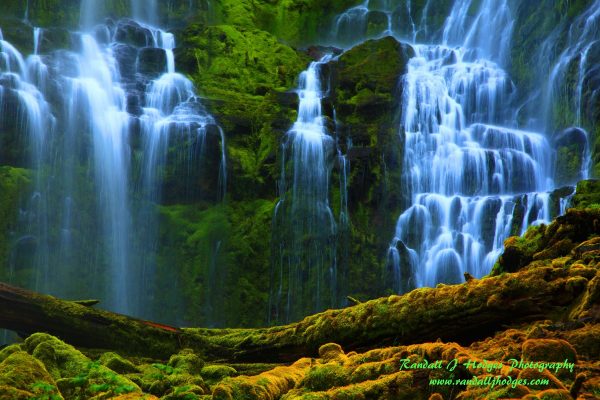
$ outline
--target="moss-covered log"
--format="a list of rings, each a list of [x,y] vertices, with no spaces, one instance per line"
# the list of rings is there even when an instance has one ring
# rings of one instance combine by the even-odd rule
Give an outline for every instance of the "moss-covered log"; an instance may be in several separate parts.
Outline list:
[[[561,315],[576,318],[585,311],[580,307],[574,311],[568,307],[573,304],[594,304],[577,299],[597,296],[597,270],[588,268],[567,269],[551,265],[471,282],[460,285],[421,289],[402,296],[393,296],[368,302],[341,310],[330,310],[290,325],[263,329],[182,329],[166,327],[38,294],[0,284],[0,326],[24,333],[43,331],[53,334],[72,344],[87,347],[114,349],[124,353],[158,357],[165,357],[183,348],[192,348],[208,359],[267,361],[288,361],[317,354],[319,347],[325,343],[336,342],[349,349],[365,349],[392,343],[415,343],[440,338],[467,342],[485,337],[503,325],[530,319],[540,319]]]
[[[122,315],[85,306],[74,302],[66,301],[0,283],[0,327],[16,331],[24,336],[36,332],[47,332],[59,337],[73,345],[92,348],[102,348],[118,350],[128,354],[144,354],[150,357],[167,357],[185,346],[193,337],[183,334],[180,329],[135,319]],[[200,343],[189,343],[189,347],[201,347]]]
[[[439,339],[468,343],[484,338],[506,326],[520,322],[544,319],[561,320],[598,319],[600,310],[597,304],[600,297],[600,251],[597,237],[600,232],[600,209],[572,210],[548,226],[540,226],[520,240],[520,248],[532,249],[531,263],[508,268],[509,257],[503,256],[496,270],[500,275],[450,286],[440,285],[436,288],[421,288],[404,295],[377,299],[339,310],[329,310],[289,325],[258,329],[222,329],[176,328],[136,319],[39,294],[0,283],[0,327],[26,334],[42,331],[55,335],[71,344],[85,347],[111,349],[127,354],[139,354],[151,357],[164,358],[188,347],[209,360],[272,362],[286,362],[317,355],[319,347],[333,341],[350,350],[374,348],[389,344],[408,344]],[[506,241],[508,254],[515,246],[513,237]]]

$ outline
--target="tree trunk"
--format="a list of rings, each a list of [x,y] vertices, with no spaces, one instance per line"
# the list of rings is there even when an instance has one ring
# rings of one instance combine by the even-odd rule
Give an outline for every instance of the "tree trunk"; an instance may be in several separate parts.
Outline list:
[[[321,345],[331,342],[339,343],[345,350],[363,350],[389,344],[409,344],[440,339],[466,343],[489,336],[506,325],[528,320],[563,317],[577,317],[577,313],[567,306],[573,304],[596,285],[587,285],[596,271],[588,269],[566,269],[547,266],[479,280],[474,280],[458,285],[418,289],[404,295],[377,299],[339,310],[329,310],[289,325],[257,329],[223,329],[175,328],[85,306],[0,283],[0,327],[26,334],[46,332],[74,345],[91,348],[109,349],[126,354],[136,354],[148,357],[165,358],[183,348],[190,348],[204,355],[207,360],[261,362],[288,362],[304,357],[316,356]]]

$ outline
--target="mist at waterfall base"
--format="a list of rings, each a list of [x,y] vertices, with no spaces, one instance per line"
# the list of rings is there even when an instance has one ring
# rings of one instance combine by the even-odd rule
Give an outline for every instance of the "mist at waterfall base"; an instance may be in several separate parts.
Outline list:
[[[99,298],[104,308],[131,315],[156,319],[175,324],[183,324],[183,312],[160,308],[163,303],[184,306],[177,280],[169,270],[157,270],[160,206],[164,187],[177,192],[178,201],[204,200],[214,202],[222,200],[225,186],[224,136],[222,131],[196,95],[192,83],[175,69],[174,35],[153,25],[158,21],[156,1],[131,1],[133,19],[105,20],[100,10],[105,2],[85,0],[81,4],[81,30],[70,32],[71,47],[39,53],[40,44],[44,42],[44,29],[35,28],[34,53],[24,58],[9,42],[1,41],[0,76],[0,125],[5,130],[18,130],[26,151],[24,167],[33,168],[33,191],[21,207],[10,257],[9,278],[13,283],[68,299]]]
[[[79,30],[70,33],[70,47],[45,49],[44,29],[35,28],[33,53],[25,57],[9,41],[0,41],[0,128],[19,132],[21,153],[10,162],[31,169],[32,191],[21,206],[10,255],[10,282],[64,298],[99,298],[103,308],[177,325],[185,324],[181,289],[174,265],[156,260],[164,243],[161,204],[168,201],[219,204],[226,196],[226,144],[224,132],[199,99],[191,82],[176,70],[174,36],[160,27],[159,1],[128,1],[130,18],[112,19],[104,1],[82,0]],[[588,177],[590,154],[582,111],[585,78],[591,66],[588,58],[597,48],[600,1],[596,0],[576,19],[561,53],[548,56],[559,45],[555,34],[540,46],[540,83],[532,93],[521,94],[508,73],[515,18],[507,0],[454,0],[441,27],[430,25],[435,1],[427,1],[418,19],[413,13],[410,1],[368,0],[339,14],[322,43],[348,49],[369,39],[392,36],[411,45],[415,53],[397,84],[401,87],[398,132],[403,145],[398,151],[402,164],[402,208],[386,252],[381,255],[381,279],[388,292],[400,293],[422,286],[462,282],[464,272],[480,277],[490,272],[508,235],[522,235],[529,226],[548,222],[567,208],[569,190],[561,199],[551,193],[555,188]],[[351,224],[347,188],[351,163],[344,154],[353,143],[340,143],[334,111],[327,115],[322,104],[331,93],[324,69],[337,58],[330,54],[310,64],[298,78],[298,119],[281,138],[278,202],[272,220],[270,288],[265,321],[269,323],[286,323],[326,308],[348,306],[345,280],[348,264],[341,255],[347,254]],[[554,128],[559,117],[563,126],[572,126],[586,149],[577,179],[557,179]],[[219,326],[218,302],[221,240],[212,239],[203,277],[205,293],[194,300],[205,305],[205,325]],[[579,69],[577,87],[564,97],[562,77],[574,66]],[[560,100],[569,104],[570,116],[558,116],[553,104]],[[334,208],[331,193],[335,184],[341,194]]]

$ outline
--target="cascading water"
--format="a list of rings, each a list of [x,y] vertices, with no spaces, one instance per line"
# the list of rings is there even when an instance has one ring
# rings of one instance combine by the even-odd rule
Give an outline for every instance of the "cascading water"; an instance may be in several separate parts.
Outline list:
[[[584,136],[581,155],[581,169],[576,179],[588,179],[592,161],[588,133],[583,127],[589,128],[590,121],[595,117],[586,114],[583,104],[593,104],[596,100],[598,95],[596,91],[588,92],[590,88],[595,86],[589,82],[594,79],[596,64],[588,62],[588,58],[596,59],[600,51],[600,0],[594,0],[584,12],[575,18],[568,31],[568,35],[562,51],[550,66],[544,96],[544,119],[543,123],[547,129],[554,129],[558,126],[576,126],[579,132]],[[559,34],[552,34],[543,45],[542,49],[551,55],[559,47]],[[569,79],[575,79],[575,85],[568,85]]]
[[[394,287],[397,291],[405,291],[418,286],[434,286],[438,283],[460,283],[464,272],[480,277],[488,273],[502,250],[503,240],[511,234],[522,234],[528,225],[546,222],[550,219],[548,191],[554,189],[551,174],[552,149],[543,135],[515,129],[514,110],[511,106],[514,88],[506,73],[491,59],[502,62],[507,54],[513,22],[506,1],[485,0],[469,27],[467,13],[472,1],[456,1],[443,31],[443,45],[414,45],[416,56],[409,61],[408,71],[403,80],[404,91],[402,132],[405,138],[403,185],[409,194],[406,199],[408,206],[398,220],[395,236],[389,250],[389,265],[395,278]],[[459,43],[463,46],[449,48]]]
[[[321,66],[330,60],[331,56],[326,56],[318,62],[311,63],[308,69],[301,74],[298,95],[300,100],[297,120],[287,134],[283,145],[282,180],[280,186],[280,201],[275,209],[273,238],[275,263],[272,270],[269,321],[287,322],[300,318],[309,313],[319,311],[328,306],[333,306],[336,301],[337,268],[336,263],[336,222],[329,205],[330,174],[336,154],[335,142],[327,131],[321,109],[321,101],[325,94],[319,76]]]
[[[81,7],[82,32],[71,32],[73,49],[57,49],[47,54],[39,54],[39,44],[44,32],[36,27],[34,31],[34,53],[25,59],[9,42],[0,41],[0,123],[3,131],[13,130],[13,136],[23,141],[31,160],[26,166],[35,170],[34,193],[24,206],[19,218],[20,223],[11,257],[16,283],[63,297],[95,296],[101,299],[106,308],[134,315],[152,317],[153,304],[159,302],[163,291],[156,290],[154,281],[158,234],[158,212],[166,171],[186,182],[183,197],[198,196],[216,201],[225,197],[225,146],[223,133],[202,105],[189,80],[175,71],[174,36],[149,24],[156,21],[156,2],[132,2],[133,14],[145,22],[126,19],[102,22],[105,3],[89,0],[83,0]],[[214,193],[196,193],[200,174],[216,174]],[[217,161],[218,169],[209,171],[211,164],[206,158]],[[34,282],[27,278],[29,270],[34,270]],[[9,115],[19,115],[17,124]]]

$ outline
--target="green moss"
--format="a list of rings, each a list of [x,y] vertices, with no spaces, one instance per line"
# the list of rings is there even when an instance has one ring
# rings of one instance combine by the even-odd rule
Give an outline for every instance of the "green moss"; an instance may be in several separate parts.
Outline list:
[[[559,148],[557,152],[556,167],[557,174],[555,178],[557,182],[573,182],[578,178],[580,173],[582,160],[580,158],[580,151],[577,145],[572,145],[570,146],[564,146]]]
[[[571,206],[578,208],[592,208],[600,206],[600,180],[585,180],[579,182],[576,188],[576,192],[571,202]]]
[[[285,42],[294,45],[313,43],[327,34],[336,15],[349,7],[359,4],[361,0],[285,0],[281,1],[263,0],[222,0],[216,4],[217,10],[217,19],[224,23],[230,24],[242,27],[255,27],[272,33]]]
[[[345,386],[349,381],[349,370],[338,363],[334,362],[321,365],[318,365],[311,367],[302,383],[302,385],[313,391],[323,391],[338,386]]]
[[[31,393],[32,397],[39,396],[51,400],[57,400],[62,399],[55,382],[41,362],[24,351],[19,351],[11,354],[0,363],[0,387],[5,386]]]
[[[60,391],[66,398],[77,399],[87,399],[102,393],[117,395],[134,392],[140,393],[140,388],[130,380],[116,373],[97,362],[93,362],[73,347],[48,334],[39,333],[31,336],[24,341],[23,348],[29,353],[42,362],[56,383]]]
[[[238,375],[237,370],[229,366],[223,365],[210,365],[202,368],[200,374],[209,384],[213,385],[217,383],[223,379],[227,377],[232,377]]]
[[[340,270],[347,271],[341,282],[345,292],[359,298],[372,298],[384,294],[383,282],[392,282],[386,277],[382,278],[381,265],[386,263],[384,257],[403,203],[401,183],[402,167],[401,156],[403,147],[398,132],[398,112],[401,87],[401,75],[405,72],[407,61],[415,54],[412,48],[389,37],[378,40],[370,40],[351,49],[328,65],[332,79],[332,101],[336,111],[338,141],[345,152],[350,165],[348,181],[349,214],[350,218],[344,252],[339,255]],[[340,178],[338,169],[333,171],[333,182]],[[372,230],[374,222],[378,227],[377,233]],[[353,146],[346,148],[345,144],[351,141]],[[332,205],[339,208],[337,198]]]
[[[540,249],[542,236],[544,228],[543,226],[534,226],[529,228],[523,237],[512,236],[505,240],[504,244],[505,250],[492,270],[492,275],[496,275],[505,272],[514,272],[523,267],[533,260],[535,255]]]
[[[0,351],[0,362],[4,361],[7,357],[16,352],[18,352],[22,350],[21,346],[18,344],[14,344],[6,347],[1,350]]]
[[[100,363],[115,372],[121,374],[134,373],[139,371],[132,362],[126,359],[115,353],[111,352],[107,352],[102,355],[99,360]]]
[[[184,349],[178,354],[171,356],[168,363],[169,366],[186,373],[194,375],[200,374],[200,373],[204,366],[204,361],[199,357],[190,349]]]
[[[265,323],[268,286],[268,272],[270,256],[270,225],[275,201],[256,200],[251,202],[234,202],[208,207],[197,205],[173,205],[160,207],[161,219],[161,239],[164,244],[159,257],[159,275],[181,287],[187,307],[171,303],[156,306],[167,315],[172,314],[174,307],[193,325],[212,325],[216,323],[231,326],[255,326]],[[178,268],[179,281],[173,281],[173,265]]]
[[[178,64],[190,73],[201,91],[207,94],[222,94],[230,92],[256,96],[262,96],[270,90],[286,90],[292,86],[300,71],[305,68],[307,59],[301,56],[290,47],[278,42],[276,38],[267,32],[251,28],[229,25],[221,25],[205,27],[198,25],[191,25],[179,34],[181,39],[178,48]]]
[[[18,211],[18,207],[21,197],[29,187],[31,180],[31,174],[29,170],[7,166],[0,166],[0,193],[2,193],[0,201],[0,265],[5,266],[9,266],[9,257],[11,242],[11,232],[14,232]],[[11,272],[9,268],[0,268],[0,280],[7,281]]]

